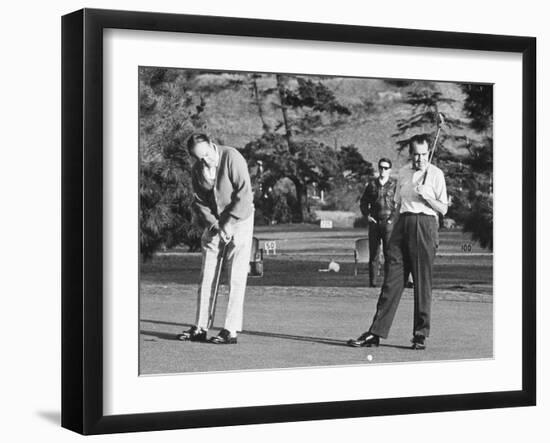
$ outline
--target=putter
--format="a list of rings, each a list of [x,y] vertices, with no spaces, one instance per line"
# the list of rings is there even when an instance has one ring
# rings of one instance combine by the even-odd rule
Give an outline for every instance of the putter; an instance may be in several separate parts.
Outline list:
[[[210,329],[213,325],[217,300],[221,275],[226,255],[226,251],[227,245],[231,240],[226,241],[228,242],[223,242],[222,250],[216,265],[216,270],[214,278],[214,293],[212,301],[210,306],[209,315],[207,323],[207,329]],[[184,341],[188,339],[185,333],[177,336],[178,339]]]
[[[223,243],[221,254],[218,261],[214,281],[214,292],[212,302],[211,301],[209,316],[207,324],[207,328],[209,329],[213,326],[218,295],[219,290],[219,286],[224,263],[226,256],[226,252],[227,246],[230,241],[229,239],[228,241]]]

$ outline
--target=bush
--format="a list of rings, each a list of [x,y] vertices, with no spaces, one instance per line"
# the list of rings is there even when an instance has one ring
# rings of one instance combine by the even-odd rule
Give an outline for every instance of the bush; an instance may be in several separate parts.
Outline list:
[[[471,210],[465,218],[464,222],[463,231],[472,233],[472,239],[478,241],[483,248],[493,249],[493,200],[491,195],[479,192],[476,196],[474,200],[471,204]]]
[[[273,220],[279,223],[291,223],[293,220],[292,213],[292,209],[289,202],[288,194],[275,194],[274,199],[273,211],[272,216]]]
[[[322,207],[323,210],[332,210],[345,211],[358,212],[359,208],[359,201],[365,186],[361,183],[358,183],[354,181],[342,178],[335,181],[326,197],[325,203]]]

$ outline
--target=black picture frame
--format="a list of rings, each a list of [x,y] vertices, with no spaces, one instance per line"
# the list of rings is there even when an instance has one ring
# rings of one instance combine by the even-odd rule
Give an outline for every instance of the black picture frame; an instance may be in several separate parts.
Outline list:
[[[342,25],[155,13],[83,9],[64,16],[62,20],[62,426],[83,434],[95,434],[342,418],[525,406],[536,405],[536,84],[536,38]],[[106,416],[103,412],[103,288],[103,146],[103,86],[103,31],[107,28],[294,39],[418,47],[510,52],[522,54],[522,131],[522,188],[523,201],[522,214],[522,388],[516,391],[492,392],[366,400],[183,411]]]

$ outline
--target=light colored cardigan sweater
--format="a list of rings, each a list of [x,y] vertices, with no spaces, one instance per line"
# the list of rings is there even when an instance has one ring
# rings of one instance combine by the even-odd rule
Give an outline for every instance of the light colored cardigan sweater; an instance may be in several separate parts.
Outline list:
[[[198,161],[193,165],[191,173],[194,196],[194,207],[199,215],[202,225],[209,228],[213,226],[222,226],[228,222],[232,224],[246,219],[251,216],[254,208],[253,203],[253,195],[247,163],[243,156],[235,148],[217,145],[218,151],[220,156],[213,188],[203,175],[203,165]]]

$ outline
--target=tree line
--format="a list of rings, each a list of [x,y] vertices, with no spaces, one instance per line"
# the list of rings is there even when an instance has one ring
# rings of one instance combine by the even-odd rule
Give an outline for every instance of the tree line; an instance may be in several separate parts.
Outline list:
[[[314,188],[326,194],[325,208],[348,210],[352,208],[374,171],[371,163],[365,160],[355,145],[334,146],[322,138],[333,129],[344,127],[355,111],[340,101],[322,77],[275,74],[256,74],[226,75],[222,73],[209,73],[207,82],[200,71],[142,67],[139,72],[140,246],[143,258],[148,259],[158,249],[186,245],[192,250],[199,250],[201,233],[191,207],[192,193],[189,173],[192,161],[185,147],[185,141],[194,131],[218,132],[207,125],[208,97],[226,90],[246,91],[247,106],[256,111],[261,127],[240,150],[248,162],[255,195],[258,223],[312,222],[312,206],[319,203],[309,201],[308,189]],[[407,91],[401,103],[407,115],[398,120],[394,139],[397,150],[403,149],[410,137],[417,133],[433,136],[435,129],[435,117],[442,108],[455,105],[462,106],[461,118],[446,118],[446,127],[438,142],[437,163],[445,171],[453,203],[448,214],[485,247],[492,248],[492,88],[488,85],[460,85],[465,98],[462,103],[443,95],[434,82],[403,82],[396,86],[389,81],[387,85]]]

